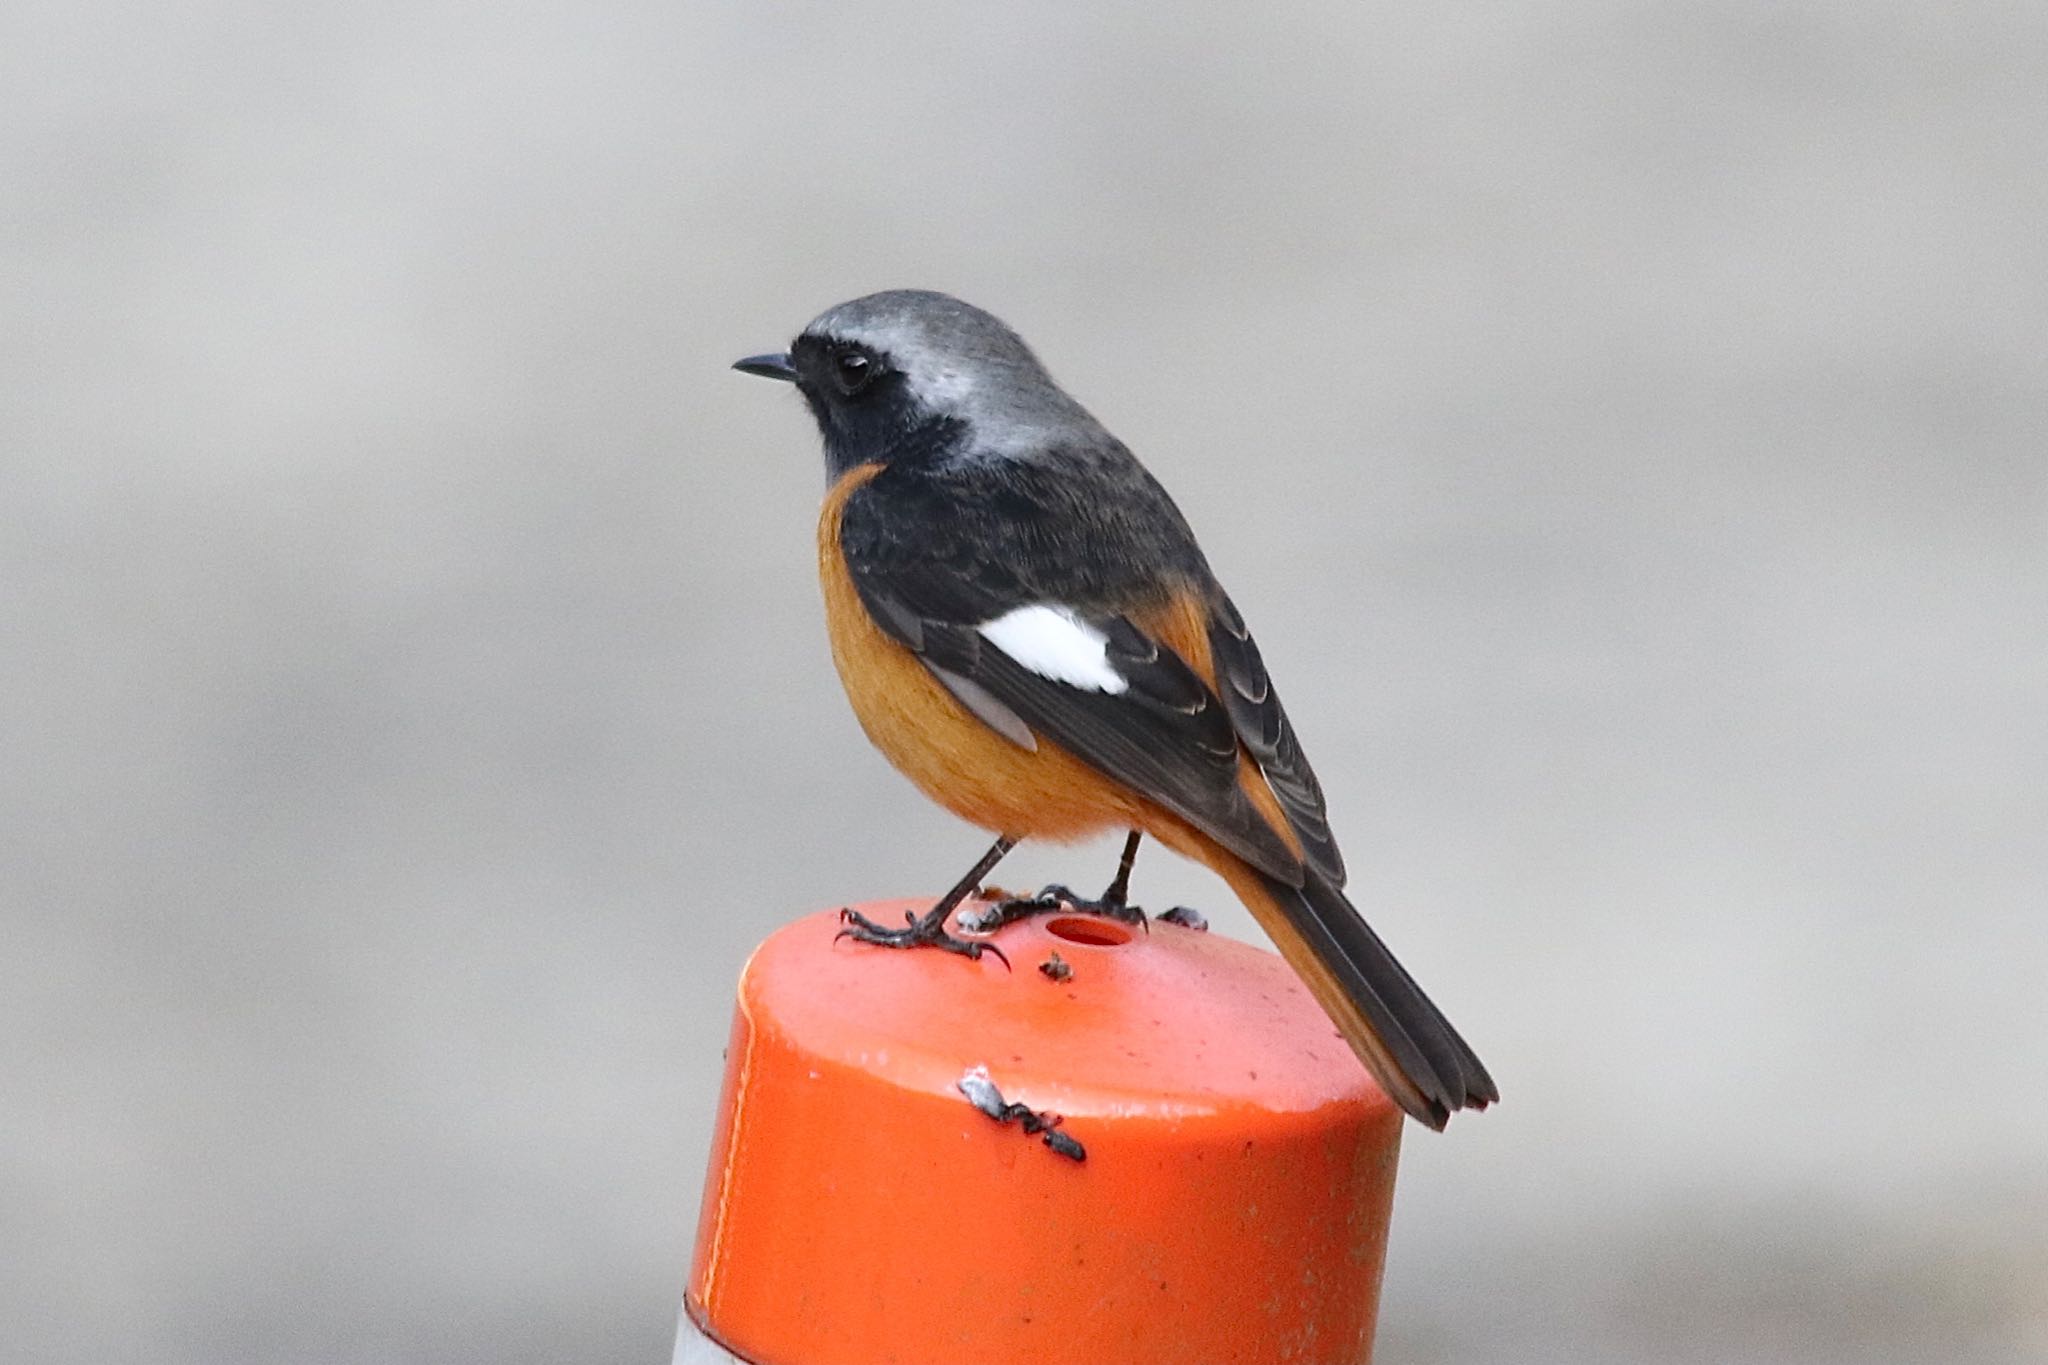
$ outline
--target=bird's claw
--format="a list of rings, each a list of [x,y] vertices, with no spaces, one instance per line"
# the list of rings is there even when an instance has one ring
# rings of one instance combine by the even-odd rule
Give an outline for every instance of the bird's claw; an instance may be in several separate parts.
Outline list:
[[[1063,884],[1052,884],[1042,889],[1037,899],[1051,898],[1054,909],[1063,906],[1072,911],[1148,928],[1148,917],[1142,908],[1130,904],[1119,895],[1108,894],[1092,899],[1082,897]]]
[[[935,948],[977,961],[986,953],[995,957],[1008,969],[1010,965],[1004,953],[995,944],[955,937],[947,932],[943,915],[929,913],[922,917],[906,912],[906,927],[899,929],[884,928],[850,908],[841,908],[840,915],[842,926],[833,940],[847,939],[884,947],[902,949],[925,947]]]
[[[1064,884],[1048,884],[1034,895],[1023,897],[1006,897],[977,912],[967,912],[960,917],[961,926],[974,933],[988,933],[1007,925],[1048,913],[1069,912],[1091,915],[1149,928],[1148,918],[1142,909],[1110,896],[1093,899],[1082,897]]]

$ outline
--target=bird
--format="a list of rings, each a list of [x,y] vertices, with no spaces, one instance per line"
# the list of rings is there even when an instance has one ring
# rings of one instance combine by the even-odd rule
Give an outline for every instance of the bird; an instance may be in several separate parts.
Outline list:
[[[1058,384],[1020,336],[994,315],[940,292],[906,289],[867,294],[823,311],[782,351],[734,361],[741,372],[794,384],[818,425],[827,473],[816,548],[831,654],[853,710],[869,741],[928,798],[997,840],[950,892],[900,930],[846,912],[846,935],[895,948],[930,946],[978,958],[985,944],[948,933],[947,918],[1017,842],[1030,839],[1068,842],[1123,830],[1128,836],[1117,878],[1095,908],[1119,909],[1141,835],[1214,870],[1244,903],[1385,1093],[1418,1122],[1441,1131],[1454,1111],[1486,1108],[1499,1092],[1483,1063],[1344,895],[1346,875],[1320,787],[1251,634],[1170,495],[1140,460]]]

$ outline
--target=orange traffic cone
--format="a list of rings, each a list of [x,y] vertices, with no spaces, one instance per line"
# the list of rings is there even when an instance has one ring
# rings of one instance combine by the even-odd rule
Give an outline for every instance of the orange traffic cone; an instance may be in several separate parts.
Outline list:
[[[1272,953],[1168,923],[1143,928],[1065,913],[1012,925],[992,938],[1012,963],[835,941],[836,913],[808,916],[769,937],[743,970],[677,1361],[744,1361],[751,1365],[1138,1365],[1368,1361],[1371,1349],[1402,1120],[1283,962]],[[872,921],[896,924],[917,902],[861,906]]]

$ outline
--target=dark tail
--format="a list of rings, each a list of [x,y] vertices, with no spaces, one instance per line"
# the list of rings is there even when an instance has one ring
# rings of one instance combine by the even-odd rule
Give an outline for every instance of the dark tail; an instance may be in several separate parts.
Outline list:
[[[1239,863],[1233,869],[1220,869],[1388,1095],[1412,1116],[1433,1129],[1443,1130],[1451,1113],[1465,1108],[1482,1109],[1500,1097],[1482,1062],[1339,890],[1310,873],[1306,886],[1296,888]]]

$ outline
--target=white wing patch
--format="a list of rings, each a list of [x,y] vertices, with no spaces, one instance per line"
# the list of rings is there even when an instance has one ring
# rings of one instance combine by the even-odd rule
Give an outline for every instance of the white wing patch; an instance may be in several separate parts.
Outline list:
[[[1023,667],[1045,678],[1087,690],[1117,695],[1126,691],[1129,683],[1107,661],[1107,637],[1063,605],[1036,604],[1018,608],[976,627],[979,634]]]

